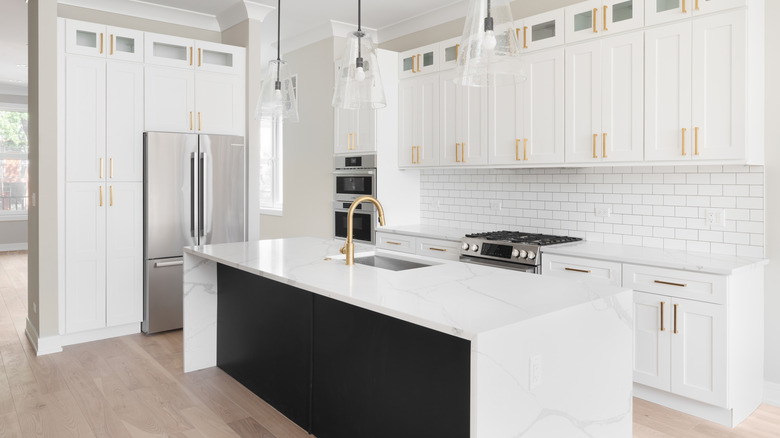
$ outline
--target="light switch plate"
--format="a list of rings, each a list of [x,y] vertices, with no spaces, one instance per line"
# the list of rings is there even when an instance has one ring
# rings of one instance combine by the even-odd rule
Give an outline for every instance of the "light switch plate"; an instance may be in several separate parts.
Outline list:
[[[706,225],[712,227],[718,228],[721,227],[725,227],[725,209],[716,208],[714,209],[706,209],[705,217]]]
[[[501,200],[491,200],[490,203],[490,210],[495,213],[500,212],[502,208],[502,204]]]
[[[595,209],[595,216],[598,217],[610,217],[611,213],[611,208],[607,206],[596,206]]]

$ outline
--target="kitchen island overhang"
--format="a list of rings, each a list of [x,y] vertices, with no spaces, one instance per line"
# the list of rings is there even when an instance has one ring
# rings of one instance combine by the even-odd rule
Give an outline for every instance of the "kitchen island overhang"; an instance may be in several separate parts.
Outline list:
[[[471,343],[470,437],[558,436],[631,436],[632,343],[632,292],[627,289],[587,284],[494,268],[437,260],[433,266],[397,272],[361,265],[347,266],[334,257],[341,245],[340,241],[312,238],[294,238],[187,248],[185,252],[184,281],[184,372],[217,366],[217,263],[332,299],[466,340]],[[374,247],[358,245],[355,253],[372,252]]]

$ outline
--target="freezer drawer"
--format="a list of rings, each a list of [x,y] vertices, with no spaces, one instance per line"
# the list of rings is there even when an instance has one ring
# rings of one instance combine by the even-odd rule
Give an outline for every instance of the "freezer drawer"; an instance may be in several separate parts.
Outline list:
[[[146,333],[153,333],[182,328],[183,318],[183,257],[177,257],[164,259],[147,260],[145,270],[144,309],[144,321],[141,329]]]

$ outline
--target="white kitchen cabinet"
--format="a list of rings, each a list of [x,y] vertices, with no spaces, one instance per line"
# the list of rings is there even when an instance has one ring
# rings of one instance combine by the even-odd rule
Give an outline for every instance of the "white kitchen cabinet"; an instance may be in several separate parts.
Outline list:
[[[687,18],[698,15],[708,13],[739,7],[747,5],[747,0],[645,0],[645,24],[649,26]]]
[[[401,252],[414,254],[416,251],[416,240],[414,236],[399,235],[392,233],[387,233],[376,231],[376,244],[377,248],[386,249]]]
[[[67,19],[65,23],[65,40],[66,53],[100,57],[104,58],[137,62],[143,62],[143,32],[135,30],[121,28],[94,23]]]
[[[565,38],[567,43],[575,42],[616,33],[628,30],[638,29],[644,26],[644,2],[649,0],[591,0],[570,6],[565,8],[565,19],[566,25]]]
[[[371,152],[376,151],[376,110],[369,108],[356,110],[342,109],[335,109],[335,115],[336,121],[335,126],[334,153]]]
[[[457,72],[453,70],[440,73],[440,101],[439,122],[440,128],[439,165],[460,165],[483,164],[487,163],[488,125],[488,115],[487,88],[481,87],[468,87],[457,84],[453,81]]]
[[[65,109],[66,181],[105,181],[110,179],[118,181],[143,181],[143,151],[142,147],[143,125],[143,65],[120,61],[106,60],[75,55],[67,55],[65,62]]]
[[[399,57],[399,79],[409,78],[413,76],[418,76],[423,74],[434,73],[438,71],[440,62],[439,57],[439,43],[421,47],[401,53]]]
[[[524,96],[523,141],[518,143],[518,149],[522,146],[523,158],[523,164],[535,164],[562,163],[564,159],[564,51],[562,47],[529,53],[523,57],[524,63],[524,68],[527,79],[524,84]]]
[[[204,72],[162,67],[145,66],[145,130],[151,131],[190,132],[198,133],[244,135],[244,83],[243,76],[219,73]]]
[[[120,183],[108,183],[108,205],[105,210],[106,218],[105,257],[106,295],[105,299],[106,311],[106,327],[142,322],[143,316],[143,183],[139,182]]]
[[[519,20],[515,21],[516,30],[516,35],[521,51],[528,51],[544,49],[564,44],[564,9],[558,9]]]
[[[643,34],[638,31],[566,48],[566,162],[581,163],[635,161],[642,161],[644,134],[643,61],[644,55]]]
[[[432,166],[438,165],[439,159],[439,74],[430,74],[412,78],[406,79],[399,82],[399,119],[398,123],[399,135],[399,167]]]
[[[105,327],[106,304],[106,198],[104,183],[80,182],[70,182],[66,184],[65,197],[65,224],[65,331],[71,333]]]
[[[527,140],[524,141],[524,127],[525,84],[508,84],[489,87],[489,129],[490,135],[488,149],[488,163],[493,164],[521,164],[526,157],[527,149]]]
[[[457,62],[461,52],[460,47],[460,36],[443,41],[438,44],[438,50],[439,70],[442,71],[457,67]]]
[[[377,231],[376,236],[377,248],[399,252],[455,261],[459,259],[460,255],[460,241],[454,241],[428,236],[413,236],[400,233],[392,233]]]
[[[665,391],[671,391],[671,323],[672,319],[671,314],[672,303],[670,297],[634,291],[634,369],[633,373],[635,382],[650,386]]]
[[[727,160],[744,160],[747,153],[747,132],[746,25],[745,10],[739,10],[727,14],[711,16],[652,29],[646,33],[646,80],[645,159],[649,161]]]
[[[241,47],[177,37],[168,35],[150,33],[146,32],[145,37],[145,63],[154,65],[183,68],[237,75],[243,75],[245,71],[245,49]]]
[[[615,286],[620,286],[622,282],[622,264],[615,262],[589,259],[574,257],[552,254],[543,254],[541,270],[542,275],[556,276],[563,278],[568,278],[596,284],[607,284]]]

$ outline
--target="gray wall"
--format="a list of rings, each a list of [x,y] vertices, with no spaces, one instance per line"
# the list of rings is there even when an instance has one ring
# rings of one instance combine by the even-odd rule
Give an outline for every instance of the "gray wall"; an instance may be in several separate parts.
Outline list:
[[[332,211],[333,187],[332,177],[333,165],[334,113],[331,105],[334,80],[333,64],[334,56],[334,42],[331,37],[286,54],[284,58],[288,63],[292,74],[298,74],[298,89],[299,123],[285,123],[283,134],[283,180],[283,216],[260,215],[260,235],[261,239],[302,236],[332,237],[334,221]]]

